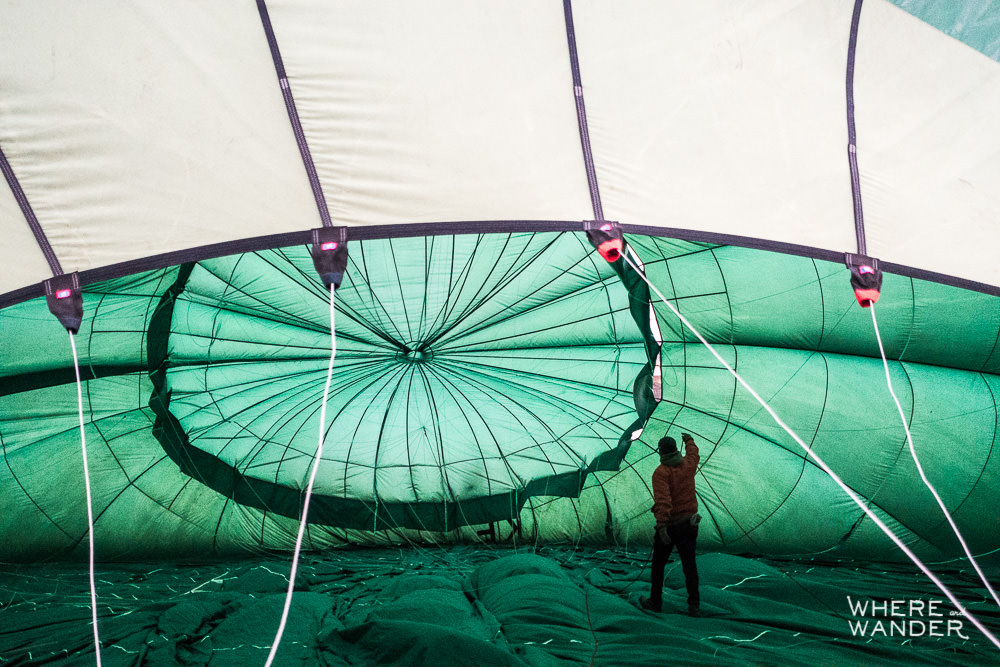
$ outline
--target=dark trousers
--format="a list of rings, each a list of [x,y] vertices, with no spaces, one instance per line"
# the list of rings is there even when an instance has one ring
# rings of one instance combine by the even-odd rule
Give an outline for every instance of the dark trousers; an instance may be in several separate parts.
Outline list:
[[[654,538],[651,572],[651,592],[650,601],[658,610],[662,603],[662,594],[665,566],[675,545],[680,558],[685,579],[689,605],[698,605],[700,601],[698,576],[695,555],[698,527],[686,520],[675,525],[667,526],[667,533],[671,543],[662,541],[658,530]]]

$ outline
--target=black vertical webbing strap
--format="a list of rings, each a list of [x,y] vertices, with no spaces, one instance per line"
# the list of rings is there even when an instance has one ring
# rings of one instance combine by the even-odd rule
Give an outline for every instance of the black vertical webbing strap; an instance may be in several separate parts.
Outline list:
[[[604,220],[603,210],[600,197],[588,129],[579,64],[572,11],[571,0],[563,0],[565,20],[572,72],[576,108],[580,135],[593,210],[595,220]]]
[[[846,83],[847,107],[847,118],[849,138],[848,155],[849,159],[856,231],[858,250],[858,254],[867,255],[864,227],[857,156],[854,102],[854,79],[855,59],[859,21],[863,0],[856,0],[854,6],[848,51]]]
[[[332,222],[315,166],[309,149],[295,104],[266,5],[264,0],[257,0],[257,5],[279,81],[280,86],[286,108],[319,212],[324,227],[332,227]]]
[[[55,277],[64,273],[61,266],[41,226],[2,149],[0,149],[0,168],[30,228]]]

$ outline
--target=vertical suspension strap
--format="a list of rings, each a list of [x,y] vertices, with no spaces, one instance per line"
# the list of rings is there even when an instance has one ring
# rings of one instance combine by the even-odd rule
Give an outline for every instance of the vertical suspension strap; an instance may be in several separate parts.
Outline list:
[[[858,29],[863,0],[856,0],[854,5],[848,50],[848,55],[846,79],[846,99],[848,132],[849,138],[848,152],[853,200],[853,205],[858,254],[863,255],[867,253],[861,196],[859,171],[857,161],[857,155],[854,100],[854,76]]]
[[[310,152],[296,107],[277,42],[266,5],[265,0],[257,0],[257,6],[278,78],[287,112],[310,184],[323,226],[332,227],[332,222],[315,165]]]
[[[604,217],[600,196],[588,129],[579,64],[572,11],[571,0],[563,0],[564,12],[573,83],[578,123],[587,177],[595,220],[602,221]]]
[[[53,275],[58,276],[63,274],[62,267],[43,230],[13,170],[1,148],[0,149],[0,168],[36,240],[52,271]]]
[[[878,260],[867,256],[866,238],[865,234],[859,171],[857,161],[857,143],[855,121],[854,94],[854,78],[858,31],[863,0],[855,0],[853,11],[847,57],[846,84],[846,101],[848,136],[848,152],[857,247],[857,254],[845,253],[845,263],[851,274],[851,283],[858,303],[866,309],[878,301],[882,282],[882,274]]]

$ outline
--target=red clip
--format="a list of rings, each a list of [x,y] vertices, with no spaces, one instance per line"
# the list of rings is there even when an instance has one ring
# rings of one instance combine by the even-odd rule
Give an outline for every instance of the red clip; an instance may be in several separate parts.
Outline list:
[[[855,289],[855,295],[860,307],[867,308],[877,302],[880,296],[880,291],[873,289]]]
[[[879,300],[882,283],[882,273],[877,259],[858,254],[845,253],[845,263],[851,272],[851,284],[854,290],[857,301],[862,308],[868,308]]]
[[[598,252],[605,260],[612,263],[617,261],[621,256],[623,245],[621,239],[611,239],[602,243],[598,247]]]
[[[610,221],[590,221],[585,223],[585,229],[590,242],[604,259],[610,263],[616,262],[621,258],[623,250],[623,241],[622,230],[617,223]]]

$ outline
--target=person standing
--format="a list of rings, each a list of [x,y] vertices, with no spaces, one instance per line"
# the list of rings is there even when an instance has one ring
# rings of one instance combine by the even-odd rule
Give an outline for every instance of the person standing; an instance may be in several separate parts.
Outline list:
[[[681,561],[688,595],[688,613],[692,616],[700,616],[700,595],[695,550],[700,517],[695,487],[695,475],[699,461],[699,451],[691,435],[683,432],[682,437],[686,453],[681,455],[673,438],[665,436],[658,443],[660,462],[652,476],[652,487],[654,504],[651,510],[656,521],[651,570],[651,596],[642,600],[641,606],[645,609],[660,612],[662,607],[662,592],[665,566],[675,546]]]

